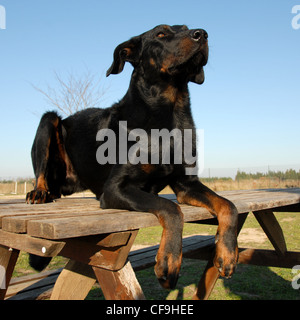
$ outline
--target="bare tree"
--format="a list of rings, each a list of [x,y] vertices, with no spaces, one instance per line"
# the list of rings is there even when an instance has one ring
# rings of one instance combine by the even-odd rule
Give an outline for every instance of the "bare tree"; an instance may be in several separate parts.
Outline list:
[[[44,95],[48,104],[52,107],[56,108],[66,116],[73,114],[76,112],[87,108],[98,107],[104,95],[108,88],[103,88],[100,84],[101,77],[97,77],[88,70],[80,76],[76,76],[72,73],[68,73],[66,81],[55,71],[54,74],[57,85],[55,88],[48,85],[46,91],[34,85],[33,86],[36,90]]]

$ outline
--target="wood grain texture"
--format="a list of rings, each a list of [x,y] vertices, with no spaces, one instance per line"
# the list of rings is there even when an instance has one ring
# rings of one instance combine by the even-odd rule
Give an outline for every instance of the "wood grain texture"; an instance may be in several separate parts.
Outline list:
[[[50,257],[56,256],[62,249],[66,243],[59,241],[53,241],[42,239],[31,237],[25,234],[23,235],[6,232],[0,229],[0,244],[9,247],[19,250],[34,254],[41,256]]]
[[[50,300],[84,300],[85,298],[96,281],[96,278],[91,267],[85,264],[70,260],[66,266],[60,274],[55,284]]]
[[[122,269],[118,271],[111,271],[105,270],[101,268],[93,267],[93,269],[100,285],[104,295],[107,300],[146,300],[142,290],[129,261],[128,261]]]
[[[149,213],[141,212],[131,212],[123,210],[103,210],[99,208],[99,202],[93,198],[87,199],[66,198],[50,204],[34,205],[28,205],[20,203],[10,203],[0,204],[0,222],[3,230],[18,233],[26,233],[29,235],[49,239],[62,239],[92,235],[130,230],[159,225],[159,223],[155,216]],[[236,206],[240,214],[252,211],[260,211],[294,205],[299,208],[300,198],[300,188],[293,189],[280,189],[232,191],[219,192],[220,195],[232,201]],[[184,215],[184,222],[194,222],[206,220],[213,217],[206,209],[202,208],[185,205],[180,205],[182,211]],[[173,194],[163,196],[171,200],[175,200],[176,196]]]

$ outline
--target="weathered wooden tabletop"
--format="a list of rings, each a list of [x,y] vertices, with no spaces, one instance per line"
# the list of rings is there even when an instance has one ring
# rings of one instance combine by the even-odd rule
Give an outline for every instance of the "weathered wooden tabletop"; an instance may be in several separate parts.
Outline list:
[[[71,197],[67,198],[59,199],[52,203],[35,205],[29,205],[20,200],[15,201],[11,200],[0,200],[0,228],[4,231],[16,233],[25,233],[31,236],[47,239],[62,239],[138,229],[151,226],[160,225],[157,219],[153,214],[142,212],[131,212],[123,210],[109,209],[104,210],[100,209],[99,202],[94,198],[77,198]],[[300,203],[300,188],[294,189],[241,190],[243,191],[229,191],[219,192],[220,195],[225,197],[232,201],[236,206],[240,214],[256,211],[279,208],[292,205],[296,205]],[[183,213],[185,222],[194,222],[214,218],[206,209],[187,205],[180,205]],[[172,200],[176,200],[175,195],[165,195]]]

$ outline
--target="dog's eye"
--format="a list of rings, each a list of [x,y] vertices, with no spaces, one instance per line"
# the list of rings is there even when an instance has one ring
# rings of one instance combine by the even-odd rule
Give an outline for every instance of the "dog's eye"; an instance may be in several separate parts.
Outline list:
[[[157,35],[158,38],[162,38],[166,36],[166,34],[162,32],[159,32]]]

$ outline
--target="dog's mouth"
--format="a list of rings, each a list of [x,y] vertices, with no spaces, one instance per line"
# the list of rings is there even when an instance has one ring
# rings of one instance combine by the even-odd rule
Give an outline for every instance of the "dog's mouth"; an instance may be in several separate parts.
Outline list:
[[[208,60],[208,52],[203,52],[203,50],[200,50],[192,56],[192,57],[188,62],[195,66],[202,67],[206,65]]]
[[[205,47],[201,46],[197,51],[187,62],[183,67],[182,70],[186,73],[188,81],[189,81],[193,82],[197,84],[201,84],[203,83],[205,78],[203,68],[207,63],[208,59],[208,46],[206,45]]]
[[[208,47],[204,48],[200,47],[201,48],[197,48],[196,52],[192,53],[190,57],[182,60],[183,61],[177,61],[177,63],[173,65],[168,68],[168,73],[172,75],[185,73],[188,77],[192,77],[194,75],[199,73],[207,63],[208,59]]]
[[[191,63],[194,63],[201,66],[202,67],[206,65],[208,60],[208,43],[207,41],[203,44],[202,44],[197,48],[195,53],[193,53],[190,59]]]
[[[168,59],[173,62],[169,64],[165,69],[169,74],[174,75],[172,74],[182,73],[182,71],[186,71],[189,75],[191,75],[196,72],[198,72],[201,68],[207,64],[208,58],[208,46],[207,42],[205,43],[194,47],[189,53],[184,56],[175,57],[172,59]]]
[[[207,41],[208,36],[206,32],[207,31],[203,31],[197,30],[189,34],[189,36],[183,40],[182,41],[182,52],[185,54],[182,56],[184,63],[189,64],[196,66],[201,66],[201,67],[205,66],[208,60],[208,39]]]

